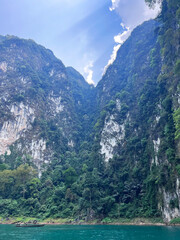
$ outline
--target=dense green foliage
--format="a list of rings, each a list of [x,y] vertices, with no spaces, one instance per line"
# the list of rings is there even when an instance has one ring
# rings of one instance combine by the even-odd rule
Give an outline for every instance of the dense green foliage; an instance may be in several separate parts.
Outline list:
[[[170,223],[173,224],[180,224],[180,218],[175,218],[171,220]]]
[[[176,131],[175,134],[175,139],[179,139],[180,137],[180,108],[178,108],[174,113],[174,118]]]

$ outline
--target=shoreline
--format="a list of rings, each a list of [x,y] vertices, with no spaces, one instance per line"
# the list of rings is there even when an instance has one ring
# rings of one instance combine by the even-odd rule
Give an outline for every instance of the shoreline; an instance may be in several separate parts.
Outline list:
[[[63,225],[78,226],[87,226],[85,225],[90,226],[102,226],[104,225],[107,226],[105,225],[110,226],[119,226],[123,225],[128,226],[167,226],[166,224],[162,223],[153,223],[155,224],[151,223],[120,223],[116,222],[118,223],[73,223],[75,224],[71,223],[73,224],[65,223],[43,223],[46,225]],[[180,227],[180,224],[179,225]]]
[[[99,219],[97,218],[87,221],[85,219],[71,218],[40,218],[25,216],[14,216],[4,217],[0,216],[0,224],[8,225],[15,224],[19,222],[24,223],[33,223],[34,221],[40,224],[51,225],[67,225],[72,226],[87,225],[92,226],[99,225],[104,226],[102,225],[117,226],[123,225],[132,226],[180,226],[180,221],[178,221],[164,222],[162,218],[140,218],[142,217],[129,219],[127,218],[120,218],[116,219],[110,218]]]
[[[180,226],[180,224],[160,223],[142,222],[120,222],[106,223],[98,222],[100,223],[94,222],[83,222],[77,223],[59,222],[38,221],[39,224],[43,224],[51,226],[61,225],[61,226],[65,225],[74,226],[101,226],[105,225],[110,226],[143,226]],[[0,225],[15,225],[15,224],[12,220],[8,221],[0,222]]]

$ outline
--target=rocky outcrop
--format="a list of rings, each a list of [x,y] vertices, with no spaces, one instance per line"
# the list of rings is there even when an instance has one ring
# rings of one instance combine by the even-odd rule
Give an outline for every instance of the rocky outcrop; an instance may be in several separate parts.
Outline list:
[[[0,154],[5,154],[7,151],[7,154],[10,154],[9,146],[10,146],[14,143],[24,135],[26,131],[30,129],[33,122],[35,118],[34,111],[31,107],[27,106],[26,106],[22,103],[18,103],[20,104],[14,104],[10,107],[10,111],[13,117],[13,119],[4,122],[0,131]]]
[[[163,204],[160,208],[160,211],[161,209],[163,215],[163,219],[167,222],[170,222],[171,219],[180,217],[180,182],[178,178],[177,178],[176,182],[176,186],[175,191],[166,191],[165,188],[161,188],[160,191],[160,193],[163,197]]]
[[[101,135],[101,139],[100,143],[101,149],[100,151],[103,156],[105,161],[108,162],[109,159],[113,158],[115,152],[115,148],[119,145],[117,144],[122,144],[123,141],[125,136],[125,128],[126,120],[123,124],[119,125],[115,120],[115,116],[113,115],[109,115],[111,116],[106,117],[103,129]]]

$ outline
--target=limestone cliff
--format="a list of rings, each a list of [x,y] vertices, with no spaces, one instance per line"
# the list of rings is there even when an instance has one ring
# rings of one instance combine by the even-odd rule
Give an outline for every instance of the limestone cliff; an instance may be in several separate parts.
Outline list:
[[[16,159],[11,159],[16,151],[23,158],[28,154],[32,157],[31,161],[38,167],[39,172],[44,163],[49,163],[54,152],[54,148],[53,144],[48,144],[50,132],[59,131],[59,141],[68,149],[68,142],[70,147],[75,146],[75,138],[72,133],[76,128],[75,124],[76,120],[76,115],[74,111],[70,82],[67,75],[66,69],[60,60],[55,57],[52,52],[37,44],[31,40],[25,40],[10,36],[2,38],[0,45],[0,103],[1,101],[0,110],[1,119],[0,122],[0,154],[7,156],[15,164]]]
[[[141,184],[140,196],[142,197],[145,191],[151,201],[151,206],[160,210],[165,221],[169,221],[173,218],[180,217],[180,193],[179,184],[180,178],[179,165],[180,161],[179,148],[179,111],[180,107],[179,100],[179,65],[179,41],[178,8],[175,3],[168,2],[164,1],[162,13],[160,17],[164,24],[159,21],[149,21],[140,26],[135,29],[129,38],[121,47],[118,52],[116,60],[107,70],[97,87],[97,97],[101,113],[100,117],[97,122],[98,130],[100,135],[99,144],[99,151],[103,156],[105,161],[110,165],[115,161],[119,164],[122,172],[128,171],[127,175],[123,183],[124,185],[134,183],[131,190],[133,191],[134,185]],[[171,10],[171,22],[169,12]],[[158,203],[155,207],[154,203]]]

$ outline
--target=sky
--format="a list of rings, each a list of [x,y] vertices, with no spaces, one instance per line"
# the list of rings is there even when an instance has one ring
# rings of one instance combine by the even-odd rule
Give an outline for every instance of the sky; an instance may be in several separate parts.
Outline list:
[[[72,66],[81,73],[90,84],[95,84],[99,81],[109,65],[114,61],[117,51],[130,34],[133,29],[144,21],[156,17],[159,10],[159,5],[150,10],[143,0],[0,0],[0,35],[13,35],[27,39],[32,39],[38,43],[53,51],[56,57],[60,59],[66,66]]]

